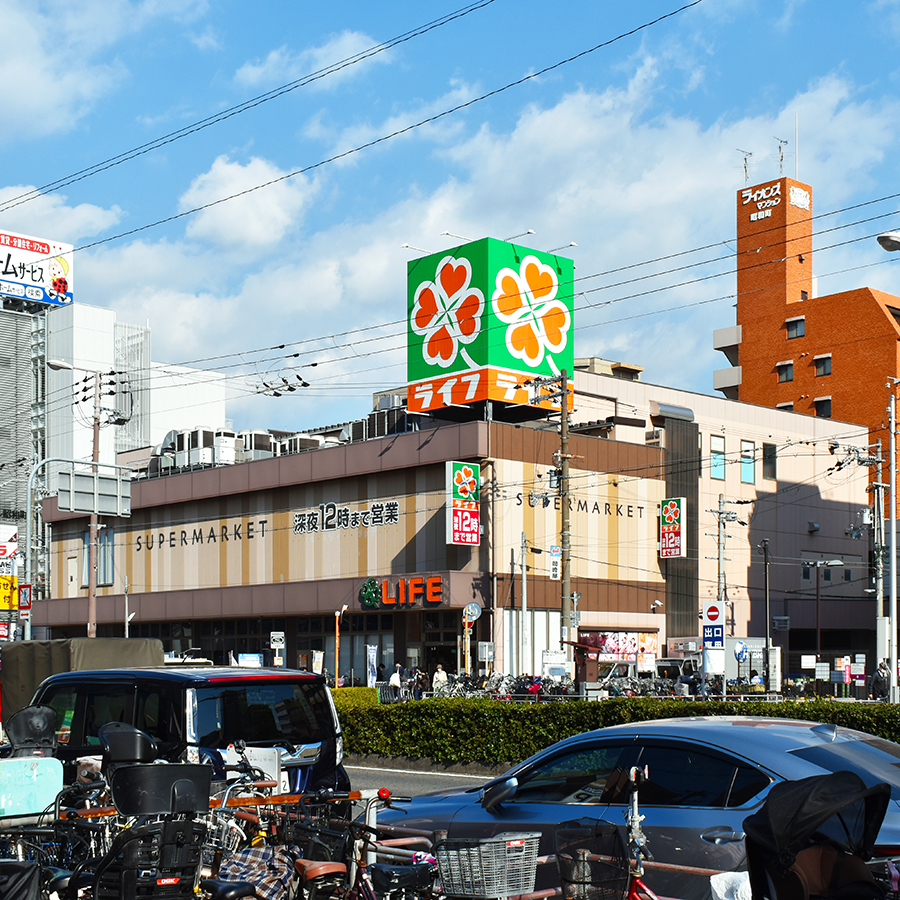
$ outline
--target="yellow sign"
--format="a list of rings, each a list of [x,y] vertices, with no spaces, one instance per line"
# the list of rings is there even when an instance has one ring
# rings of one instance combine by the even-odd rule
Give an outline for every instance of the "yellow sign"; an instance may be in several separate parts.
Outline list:
[[[18,592],[17,577],[13,576],[0,576],[0,610],[5,610],[18,611]]]

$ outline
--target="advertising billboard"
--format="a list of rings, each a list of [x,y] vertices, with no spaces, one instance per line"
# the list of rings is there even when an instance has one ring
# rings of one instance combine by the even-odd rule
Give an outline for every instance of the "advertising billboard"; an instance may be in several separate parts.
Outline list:
[[[447,545],[478,545],[480,541],[480,469],[477,464],[449,461],[446,464],[447,495]]]
[[[73,245],[0,230],[0,295],[17,298],[48,305],[63,306],[73,301]]]
[[[487,237],[449,250],[408,262],[408,317],[407,322],[408,410],[420,412],[490,400],[559,409],[559,399],[540,400],[526,382],[536,377],[556,377],[565,369],[571,379],[574,361],[573,308],[573,260]]]
[[[678,558],[687,556],[687,539],[685,523],[686,497],[664,499],[660,504],[660,512],[659,516],[660,526],[660,549],[659,554],[661,558]]]

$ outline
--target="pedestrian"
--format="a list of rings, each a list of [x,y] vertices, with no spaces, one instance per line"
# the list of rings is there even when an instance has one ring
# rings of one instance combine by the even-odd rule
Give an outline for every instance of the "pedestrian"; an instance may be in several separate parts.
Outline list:
[[[879,701],[883,701],[887,699],[889,690],[889,670],[886,663],[883,659],[872,676],[870,684],[870,699]]]
[[[443,669],[441,664],[438,664],[434,673],[432,680],[432,689],[435,694],[438,695],[446,691],[448,680],[447,674]]]
[[[385,679],[385,667],[383,662],[379,662],[376,668],[376,682],[383,682]]]
[[[429,684],[428,677],[426,671],[420,668],[417,672],[416,679],[416,699],[422,699],[422,698],[428,690]]]
[[[402,667],[399,662],[395,664],[395,670],[390,677],[389,683],[393,691],[395,702],[399,702],[401,698],[401,690],[402,684],[401,677]]]

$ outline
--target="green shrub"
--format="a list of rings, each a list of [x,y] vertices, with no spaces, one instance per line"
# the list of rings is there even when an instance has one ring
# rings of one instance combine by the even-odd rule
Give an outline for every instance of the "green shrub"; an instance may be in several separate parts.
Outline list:
[[[349,688],[334,692],[344,733],[346,751],[351,753],[428,758],[441,763],[514,764],[566,737],[590,730],[627,722],[666,718],[729,715],[767,716],[808,720],[852,728],[895,741],[900,741],[900,706],[827,701],[769,703],[754,701],[618,698],[600,701],[574,701],[512,705],[483,699],[432,699],[416,702],[378,706],[375,689]]]

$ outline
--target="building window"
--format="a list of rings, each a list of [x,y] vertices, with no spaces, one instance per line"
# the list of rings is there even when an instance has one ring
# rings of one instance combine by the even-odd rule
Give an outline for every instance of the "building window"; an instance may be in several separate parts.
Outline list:
[[[751,484],[755,484],[755,442],[742,440],[741,443],[741,479],[742,483]]]
[[[814,400],[814,405],[817,417],[827,418],[831,418],[832,414],[832,404],[831,397],[826,397],[822,398],[818,398]]]
[[[815,372],[817,377],[832,375],[832,359],[830,355],[827,356],[823,356],[815,358]]]
[[[718,480],[725,480],[725,438],[721,435],[711,435],[710,440],[710,478]]]
[[[807,563],[802,563],[802,578],[805,582],[811,580],[811,566]]]
[[[114,582],[114,529],[98,525],[97,534],[97,586],[111,586]],[[82,587],[88,587],[89,577],[90,529],[83,532],[82,569]]]
[[[779,383],[790,382],[794,380],[793,366],[792,362],[777,363],[778,379]]]
[[[776,445],[763,443],[763,455],[762,475],[765,480],[777,480],[776,465]]]
[[[808,292],[804,290],[801,290],[801,301],[806,301],[808,298]]]
[[[775,408],[782,411],[794,412],[794,406],[793,402],[787,402],[785,403],[778,403]]]
[[[805,336],[805,320],[802,318],[788,320],[785,324],[787,335],[787,339],[793,339]]]

